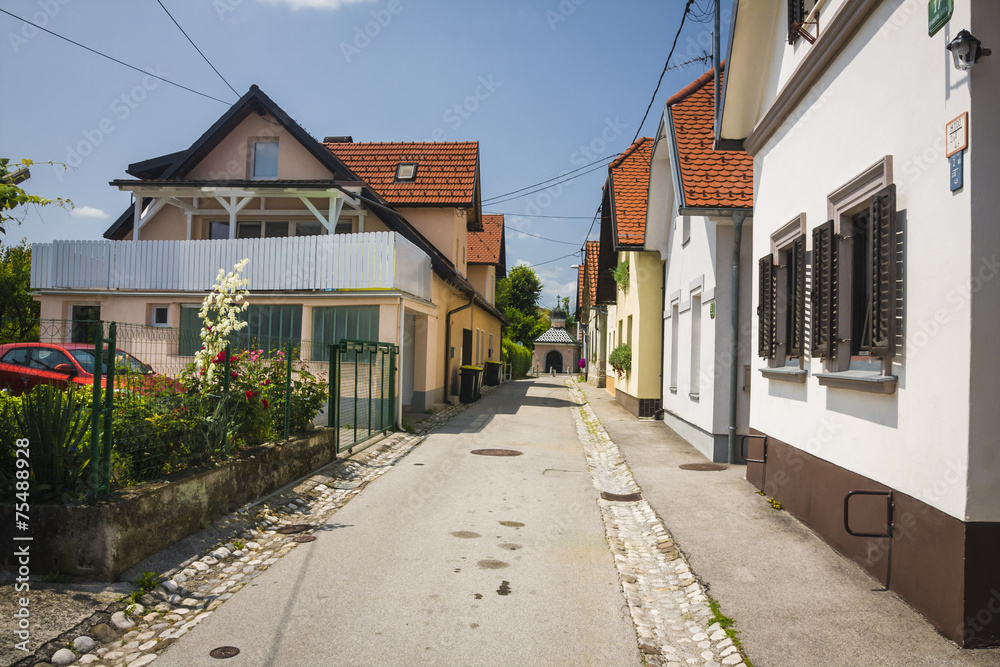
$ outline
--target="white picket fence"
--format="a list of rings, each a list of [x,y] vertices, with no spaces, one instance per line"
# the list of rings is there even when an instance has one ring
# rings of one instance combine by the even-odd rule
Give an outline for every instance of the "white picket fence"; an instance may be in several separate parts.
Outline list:
[[[413,244],[395,232],[368,233],[282,238],[214,240],[64,241],[32,244],[31,287],[35,289],[80,289],[206,291],[213,288],[220,268],[229,271],[242,259],[250,258],[243,277],[250,278],[250,291],[397,289],[427,300],[431,300],[431,262],[429,257]]]

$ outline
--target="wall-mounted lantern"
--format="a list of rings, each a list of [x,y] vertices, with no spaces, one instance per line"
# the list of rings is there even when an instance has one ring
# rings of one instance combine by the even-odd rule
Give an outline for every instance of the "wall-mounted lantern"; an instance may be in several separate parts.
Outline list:
[[[963,71],[970,70],[982,57],[991,55],[991,50],[987,48],[983,48],[981,42],[968,31],[963,29],[956,36],[946,47],[952,54],[956,69]]]

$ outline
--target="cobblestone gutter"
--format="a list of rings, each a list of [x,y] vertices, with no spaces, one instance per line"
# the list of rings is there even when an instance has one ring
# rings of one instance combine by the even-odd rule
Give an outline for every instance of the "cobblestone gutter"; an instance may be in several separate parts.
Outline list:
[[[640,649],[648,665],[679,667],[686,665],[719,666],[745,665],[744,658],[733,640],[714,618],[704,586],[697,580],[660,519],[645,500],[621,501],[600,498],[599,502],[607,536],[638,637]],[[637,494],[641,491],[617,446],[610,438],[574,381],[566,381],[572,401],[577,404],[572,410],[578,434],[585,451],[594,486],[601,492],[619,495]]]

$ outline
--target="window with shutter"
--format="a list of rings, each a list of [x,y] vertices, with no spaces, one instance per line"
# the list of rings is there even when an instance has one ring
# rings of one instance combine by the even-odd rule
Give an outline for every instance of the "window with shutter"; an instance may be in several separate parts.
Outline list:
[[[811,322],[812,356],[816,358],[833,358],[835,351],[837,308],[838,276],[837,247],[834,236],[834,222],[831,220],[813,229],[813,262],[812,267]]]
[[[798,39],[799,35],[797,28],[803,21],[805,17],[805,0],[787,0],[788,16],[788,41],[790,45]]]
[[[758,337],[758,355],[764,358],[773,358],[775,354],[776,286],[776,273],[771,254],[759,259],[759,274]]]
[[[895,355],[897,307],[900,290],[897,272],[897,245],[898,231],[895,201],[895,185],[890,185],[872,197],[869,212],[868,242],[870,265],[870,303],[868,340],[872,357],[890,358]]]

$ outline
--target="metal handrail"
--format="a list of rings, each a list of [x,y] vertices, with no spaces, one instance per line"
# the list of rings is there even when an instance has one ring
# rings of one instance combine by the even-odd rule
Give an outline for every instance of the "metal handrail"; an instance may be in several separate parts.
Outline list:
[[[892,491],[856,490],[848,493],[844,500],[844,528],[849,535],[857,537],[888,539],[886,581],[884,591],[888,591],[890,587],[893,543],[893,528],[894,500]],[[886,510],[886,531],[881,533],[856,532],[850,528],[850,499],[854,496],[883,496],[887,499]]]

